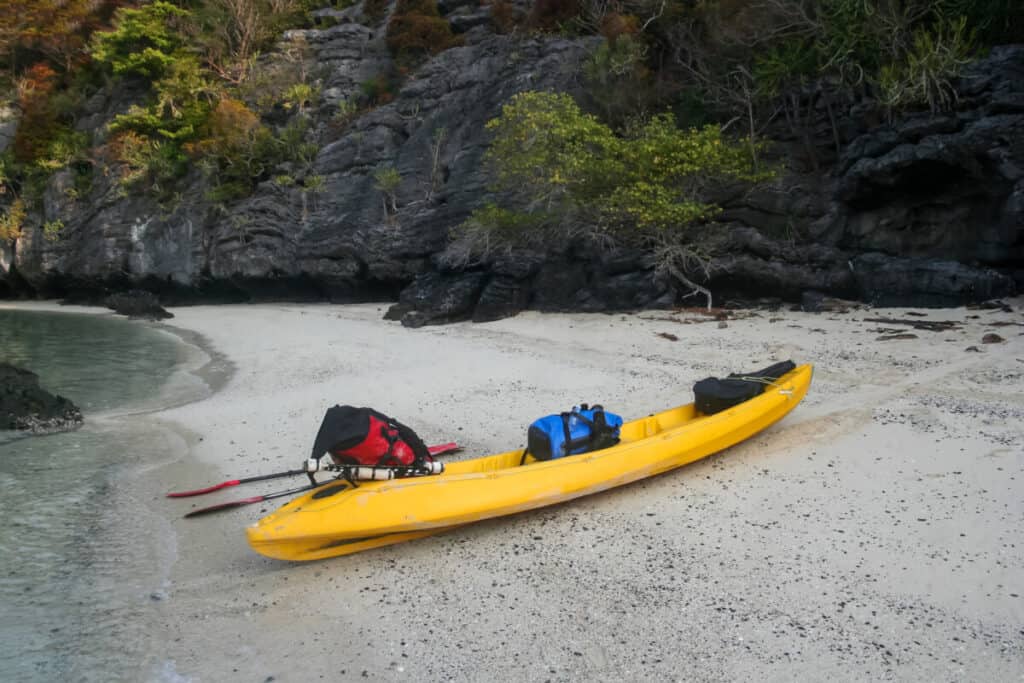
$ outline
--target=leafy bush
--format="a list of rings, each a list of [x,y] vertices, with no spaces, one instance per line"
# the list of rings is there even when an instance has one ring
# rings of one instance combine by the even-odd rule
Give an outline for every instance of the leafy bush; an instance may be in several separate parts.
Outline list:
[[[490,4],[491,8],[491,19],[493,27],[498,34],[507,34],[512,32],[524,19],[523,15],[518,11],[513,3],[508,0],[491,0]]]
[[[771,174],[753,171],[752,143],[725,141],[718,125],[681,131],[670,115],[663,114],[629,128],[622,137],[592,115],[583,113],[567,94],[529,92],[516,95],[502,110],[502,115],[486,124],[495,136],[485,156],[497,179],[494,189],[510,200],[510,207],[487,203],[454,231],[452,252],[464,263],[517,244],[528,244],[556,234],[565,237],[582,234],[605,241],[622,241],[652,248],[657,260],[657,268],[707,296],[710,307],[711,293],[689,279],[686,270],[701,262],[701,240],[689,228],[712,219],[721,209],[708,199],[710,188],[724,181],[761,181]]]
[[[32,162],[41,156],[59,125],[51,97],[57,85],[59,75],[46,63],[37,63],[27,70],[17,84],[18,105],[22,113],[13,144],[14,158],[21,162]]]
[[[319,96],[319,90],[309,84],[304,82],[292,84],[285,92],[283,97],[285,110],[294,110],[300,114],[304,114],[305,110],[312,105]]]
[[[152,192],[156,196],[168,196],[174,187],[177,180],[187,172],[190,160],[177,141],[159,140],[144,136],[134,131],[127,130],[114,135],[107,145],[106,151],[111,161],[116,162],[120,168],[120,182],[123,189],[138,188]]]
[[[396,195],[397,190],[401,183],[402,179],[398,170],[389,166],[378,169],[374,172],[375,186],[382,194],[382,199],[385,215],[390,216],[397,212]]]
[[[579,16],[582,8],[580,0],[535,0],[527,19],[527,26],[535,30],[547,32],[556,32],[569,22]]]
[[[20,238],[26,214],[24,202],[20,199],[15,199],[0,219],[0,240],[10,242],[12,242]]]
[[[369,106],[376,106],[385,104],[393,100],[395,91],[398,86],[396,77],[390,73],[383,73],[375,76],[367,80],[360,83],[360,87],[361,95]]]
[[[879,79],[882,101],[890,111],[926,106],[933,112],[951,109],[958,97],[953,86],[953,81],[968,62],[973,40],[966,28],[966,19],[962,18],[955,22],[940,26],[933,30],[919,30],[915,33],[912,46],[902,60],[882,67]]]
[[[45,222],[42,227],[44,239],[49,242],[56,242],[60,240],[65,225],[63,221],[59,219]]]
[[[128,8],[119,9],[115,16],[115,29],[95,34],[91,50],[92,57],[100,63],[109,65],[114,74],[136,74],[151,78],[157,78],[164,74],[175,61],[175,54],[184,42],[175,24],[190,16],[189,12],[163,0],[155,0],[136,9]]]
[[[235,199],[249,195],[257,182],[270,177],[274,169],[287,158],[288,149],[284,143],[275,137],[272,131],[261,123],[258,116],[240,101],[229,98],[222,98],[211,112],[201,132],[201,138],[187,147],[191,156],[199,160],[212,186],[208,197],[217,201]]]
[[[588,92],[600,108],[605,121],[619,128],[633,117],[647,110],[655,98],[652,89],[652,74],[646,63],[648,48],[642,40],[625,32],[614,39],[606,39],[595,51],[585,64],[583,69],[588,88]]]
[[[641,239],[661,231],[677,231],[714,216],[720,209],[705,198],[709,186],[724,179],[755,181],[769,176],[752,171],[749,146],[725,141],[718,126],[687,130],[677,128],[670,115],[657,116],[620,137],[593,116],[582,112],[567,94],[530,92],[519,94],[503,107],[501,117],[486,124],[496,135],[485,157],[496,175],[496,190],[512,197],[532,218],[518,219],[493,207],[486,207],[471,218],[476,225],[490,224],[500,228],[494,234],[514,235],[516,225],[528,230],[517,238],[530,240],[529,228],[539,225],[591,225],[625,239]]]
[[[110,126],[111,131],[133,130],[160,139],[186,141],[193,139],[208,117],[212,104],[219,95],[219,89],[205,77],[197,60],[190,56],[180,56],[167,69],[164,76],[153,83],[154,97],[150,104],[143,107],[134,104],[127,113],[116,117]]]
[[[463,43],[462,37],[454,34],[448,21],[439,15],[436,0],[398,0],[394,13],[388,23],[386,34],[386,42],[391,53],[400,64],[413,65],[431,56]]]

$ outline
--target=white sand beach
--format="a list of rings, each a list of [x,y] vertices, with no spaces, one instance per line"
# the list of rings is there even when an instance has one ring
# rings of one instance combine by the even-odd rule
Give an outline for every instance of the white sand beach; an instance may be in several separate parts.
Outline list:
[[[1024,297],[1006,301],[1013,310],[854,308],[845,313],[738,312],[738,318],[720,322],[692,312],[649,311],[611,315],[548,315],[530,312],[499,322],[408,329],[381,319],[385,305],[260,305],[176,307],[166,328],[198,334],[235,369],[225,387],[207,399],[157,414],[190,436],[188,459],[154,471],[150,506],[169,526],[178,553],[164,599],[154,602],[153,637],[165,647],[165,659],[150,675],[166,681],[301,681],[322,680],[445,681],[1021,680],[1024,670]],[[325,561],[295,564],[263,559],[247,546],[243,528],[277,506],[278,500],[188,521],[179,516],[195,507],[301,485],[280,479],[193,499],[166,500],[158,492],[192,488],[232,478],[296,468],[307,455],[325,409],[339,402],[372,406],[411,425],[428,443],[458,440],[465,458],[522,446],[531,420],[582,402],[598,402],[627,419],[690,401],[696,379],[758,368],[785,358],[815,364],[815,378],[806,400],[782,422],[735,448],[662,476],[548,509],[493,520],[430,538]],[[870,318],[957,324],[935,331]],[[982,343],[988,333],[1004,341]]]

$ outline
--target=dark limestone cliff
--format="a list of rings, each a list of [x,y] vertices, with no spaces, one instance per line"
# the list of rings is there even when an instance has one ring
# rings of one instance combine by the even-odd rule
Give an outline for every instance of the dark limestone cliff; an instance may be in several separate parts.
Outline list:
[[[58,172],[46,190],[42,209],[14,248],[0,244],[0,296],[42,296],[100,300],[113,291],[147,288],[165,303],[275,299],[399,301],[390,314],[411,326],[462,319],[491,320],[525,309],[597,311],[673,305],[681,294],[657,275],[648,254],[621,250],[605,251],[579,240],[553,245],[545,252],[515,252],[465,270],[451,265],[447,234],[487,197],[489,179],[480,163],[489,139],[484,125],[514,93],[527,90],[580,91],[580,64],[602,39],[494,35],[484,7],[451,1],[440,5],[466,44],[442,52],[409,75],[393,100],[362,115],[339,130],[330,123],[340,103],[356,96],[361,83],[392,66],[382,28],[356,23],[359,7],[333,13],[334,27],[286,33],[280,49],[297,40],[309,47],[309,65],[322,74],[322,99],[310,115],[319,152],[310,168],[285,167],[282,172],[319,178],[316,190],[266,181],[247,199],[224,204],[207,201],[203,176],[193,172],[176,202],[161,204],[149,196],[128,195],[101,170],[85,196],[70,192],[71,171]],[[1024,46],[1004,46],[968,67],[957,86],[959,98],[953,113],[909,115],[888,124],[870,99],[814,107],[816,92],[802,93],[820,121],[811,140],[798,140],[778,127],[774,155],[786,168],[774,182],[746,192],[724,190],[722,224],[708,238],[715,248],[706,283],[720,301],[774,297],[797,302],[807,290],[883,304],[945,305],[1009,295],[1024,288]],[[78,126],[97,130],[141,95],[124,88],[93,97]],[[402,179],[391,197],[376,188],[374,173],[392,166]],[[59,240],[45,238],[42,223],[63,218]]]

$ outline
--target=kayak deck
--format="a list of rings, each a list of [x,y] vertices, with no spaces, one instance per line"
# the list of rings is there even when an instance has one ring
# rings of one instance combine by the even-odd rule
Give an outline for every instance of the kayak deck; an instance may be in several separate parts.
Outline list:
[[[813,367],[804,364],[774,382],[758,396],[715,415],[700,415],[691,403],[624,423],[617,446],[540,463],[529,456],[521,467],[522,449],[446,464],[445,472],[439,475],[360,483],[358,487],[342,481],[331,481],[303,495],[247,528],[248,543],[260,554],[286,560],[311,560],[348,554],[439,533],[469,523],[555,504],[642,479],[690,463],[747,439],[785,416],[802,400],[810,385]]]

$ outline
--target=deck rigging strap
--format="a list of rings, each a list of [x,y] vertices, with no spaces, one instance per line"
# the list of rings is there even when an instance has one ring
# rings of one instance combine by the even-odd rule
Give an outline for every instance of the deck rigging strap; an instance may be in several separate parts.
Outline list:
[[[335,479],[343,479],[354,487],[358,487],[357,481],[384,481],[399,478],[436,475],[444,472],[444,464],[437,461],[430,461],[421,466],[376,466],[354,465],[336,465],[332,464],[321,467],[319,471],[336,472]],[[315,486],[320,484],[315,480],[313,471],[308,473],[311,483]]]

